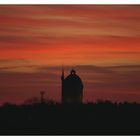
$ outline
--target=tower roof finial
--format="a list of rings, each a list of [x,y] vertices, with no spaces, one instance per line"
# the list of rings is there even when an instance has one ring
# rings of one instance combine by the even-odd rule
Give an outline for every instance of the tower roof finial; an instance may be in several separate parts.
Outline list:
[[[72,74],[76,74],[76,72],[73,68],[70,73]]]

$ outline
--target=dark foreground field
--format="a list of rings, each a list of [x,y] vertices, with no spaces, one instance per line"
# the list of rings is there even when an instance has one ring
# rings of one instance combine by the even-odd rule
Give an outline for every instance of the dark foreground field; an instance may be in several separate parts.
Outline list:
[[[30,135],[140,135],[140,105],[135,103],[131,104],[128,103],[114,104],[108,101],[103,102],[75,105],[65,105],[50,103],[42,103],[23,105],[18,106],[16,105],[6,104],[0,107],[0,134],[3,135],[25,135],[23,134]]]

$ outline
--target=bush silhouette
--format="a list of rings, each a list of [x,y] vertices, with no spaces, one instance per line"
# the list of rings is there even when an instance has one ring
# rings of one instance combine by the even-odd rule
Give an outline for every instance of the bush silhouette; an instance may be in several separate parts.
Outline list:
[[[22,135],[23,132],[31,134],[88,134],[140,134],[140,120],[139,122],[140,114],[140,105],[136,103],[126,103],[128,102],[120,103],[113,103],[109,101],[98,101],[97,103],[77,104],[61,104],[51,101],[45,101],[44,103],[36,102],[38,100],[31,100],[31,102],[21,105],[17,105],[6,103],[0,107],[0,126],[1,134],[6,133],[11,133],[14,131],[15,135],[19,130]]]

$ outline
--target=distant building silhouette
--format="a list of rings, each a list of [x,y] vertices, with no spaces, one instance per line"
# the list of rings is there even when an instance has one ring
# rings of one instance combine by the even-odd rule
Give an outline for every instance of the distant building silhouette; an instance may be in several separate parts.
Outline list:
[[[62,103],[71,103],[73,104],[82,103],[83,95],[83,85],[82,81],[78,75],[77,75],[75,70],[71,70],[70,74],[65,78],[64,75],[64,70],[62,67],[62,74],[61,78],[62,84]]]

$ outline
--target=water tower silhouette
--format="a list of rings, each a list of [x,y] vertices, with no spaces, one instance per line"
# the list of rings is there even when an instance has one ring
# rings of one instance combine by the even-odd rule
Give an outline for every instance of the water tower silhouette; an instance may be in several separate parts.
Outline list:
[[[62,103],[65,104],[65,103],[69,104],[69,103],[71,104],[75,104],[82,103],[83,95],[83,84],[81,78],[77,75],[75,70],[72,69],[69,75],[65,78],[64,75],[64,68],[62,68],[62,73],[61,77],[62,85]]]

